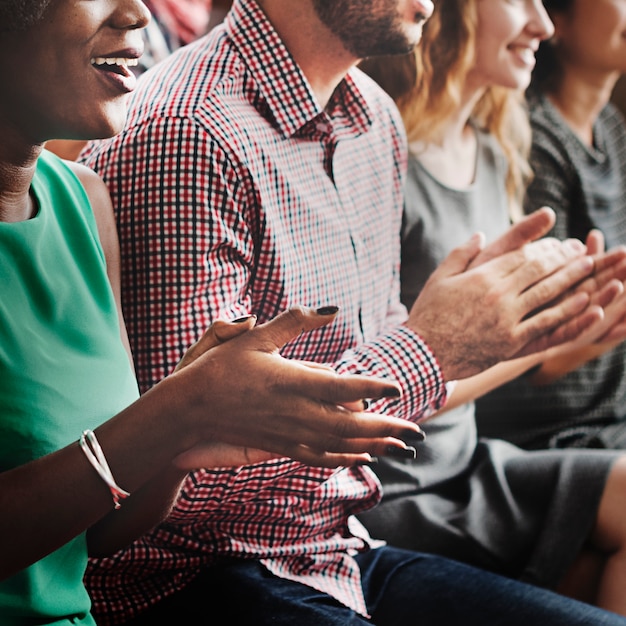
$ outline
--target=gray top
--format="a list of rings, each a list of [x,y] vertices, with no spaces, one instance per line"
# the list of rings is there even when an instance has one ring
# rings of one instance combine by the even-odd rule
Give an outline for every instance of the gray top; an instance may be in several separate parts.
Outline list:
[[[558,238],[575,237],[584,240],[590,228],[595,227],[603,231],[608,246],[626,243],[626,128],[622,117],[613,105],[607,105],[600,115],[594,128],[594,145],[590,149],[579,140],[545,96],[530,96],[533,143],[531,162],[535,176],[528,190],[525,209],[529,212],[543,205],[551,206],[557,212],[557,223],[553,233]],[[602,427],[623,420],[626,414],[626,385],[625,366],[626,348],[623,343],[617,349],[583,366],[552,384],[540,387],[531,386],[524,376],[487,395],[477,403],[477,416],[480,432],[488,436],[502,437],[528,448],[575,445],[596,445],[623,446],[626,441],[615,435],[619,425],[610,427],[610,436],[602,435]]]
[[[430,174],[414,156],[409,159],[402,232],[401,299],[409,309],[428,277],[453,248],[464,243],[477,231],[484,232],[488,240],[495,238],[508,227],[509,221],[506,213],[507,197],[505,188],[506,162],[495,140],[485,133],[477,132],[478,146],[474,182],[467,189],[454,189],[443,184]],[[454,475],[465,467],[473,452],[476,441],[476,428],[474,418],[474,404],[470,403],[449,412],[442,417],[428,423],[426,429],[428,434],[427,441],[420,447],[419,462],[411,467],[421,484],[429,484]],[[394,490],[392,482],[387,484],[387,490]]]
[[[550,587],[555,587],[587,539],[595,522],[597,507],[614,454],[604,451],[558,450],[530,452],[494,439],[477,439],[473,402],[424,423],[427,439],[419,445],[416,461],[381,458],[374,468],[383,485],[383,498],[380,505],[358,516],[372,535],[399,547],[437,553],[506,575]],[[464,190],[450,189],[436,180],[412,157],[409,163],[404,225],[402,235],[402,294],[404,302],[410,306],[425,280],[452,248],[464,242],[480,228],[490,241],[508,227],[505,187],[505,161],[495,140],[478,132],[479,147],[473,186]]]
[[[506,213],[507,197],[505,188],[506,162],[496,141],[485,133],[477,132],[478,147],[474,181],[470,187],[465,189],[454,189],[443,184],[431,175],[414,156],[409,159],[402,233],[401,299],[409,309],[428,277],[453,248],[465,242],[477,231],[483,231],[490,241],[509,227]]]

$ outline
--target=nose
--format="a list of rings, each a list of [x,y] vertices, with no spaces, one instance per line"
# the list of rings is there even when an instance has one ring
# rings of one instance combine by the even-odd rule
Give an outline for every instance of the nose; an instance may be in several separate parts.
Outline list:
[[[115,23],[119,28],[130,29],[142,29],[147,26],[151,19],[151,13],[145,4],[140,0],[116,0]]]
[[[531,28],[534,36],[542,40],[550,38],[554,33],[554,26],[545,8],[542,0],[532,0],[532,12],[531,19],[529,23],[529,28]]]
[[[414,8],[415,13],[419,15],[423,15],[425,20],[431,17],[434,10],[434,5],[432,0],[413,0]]]

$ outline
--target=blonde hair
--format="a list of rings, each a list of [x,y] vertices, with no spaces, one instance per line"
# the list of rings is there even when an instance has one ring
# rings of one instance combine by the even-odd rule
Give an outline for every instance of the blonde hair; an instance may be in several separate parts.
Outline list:
[[[409,140],[427,144],[438,139],[448,121],[460,105],[465,80],[474,63],[477,26],[476,0],[437,0],[433,14],[424,27],[422,41],[414,53],[403,57],[387,57],[379,61],[369,60],[363,68],[377,80],[377,73],[387,78],[390,74],[390,64],[401,64],[404,69],[401,73],[405,78],[402,88],[393,95],[402,115]],[[532,174],[528,161],[531,141],[531,131],[523,93],[508,88],[492,87],[487,90],[475,107],[471,118],[477,126],[494,136],[500,145],[508,163],[506,185],[511,219],[518,219],[522,214],[522,201],[525,188]],[[388,92],[392,93],[384,78],[378,81]],[[411,81],[406,80],[407,73],[411,74]],[[376,65],[381,65],[378,73]]]

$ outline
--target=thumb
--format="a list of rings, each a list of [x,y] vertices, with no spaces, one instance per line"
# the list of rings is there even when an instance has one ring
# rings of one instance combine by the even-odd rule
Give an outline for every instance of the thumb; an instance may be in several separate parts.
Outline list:
[[[274,351],[280,348],[303,332],[313,330],[328,324],[334,320],[339,309],[335,306],[327,306],[316,309],[299,306],[293,306],[255,330],[256,337],[267,344],[265,350]]]
[[[452,276],[460,274],[466,271],[472,262],[480,252],[484,245],[485,237],[483,233],[476,233],[465,243],[453,249],[443,261],[439,265],[433,274],[441,278],[443,276]]]

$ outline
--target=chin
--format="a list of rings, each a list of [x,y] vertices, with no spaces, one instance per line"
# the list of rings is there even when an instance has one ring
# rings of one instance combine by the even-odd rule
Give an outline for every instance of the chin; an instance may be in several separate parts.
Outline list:
[[[113,116],[109,116],[96,127],[92,127],[90,138],[97,139],[101,139],[111,137],[117,134],[123,130],[126,119],[126,110],[125,108],[123,114]]]

